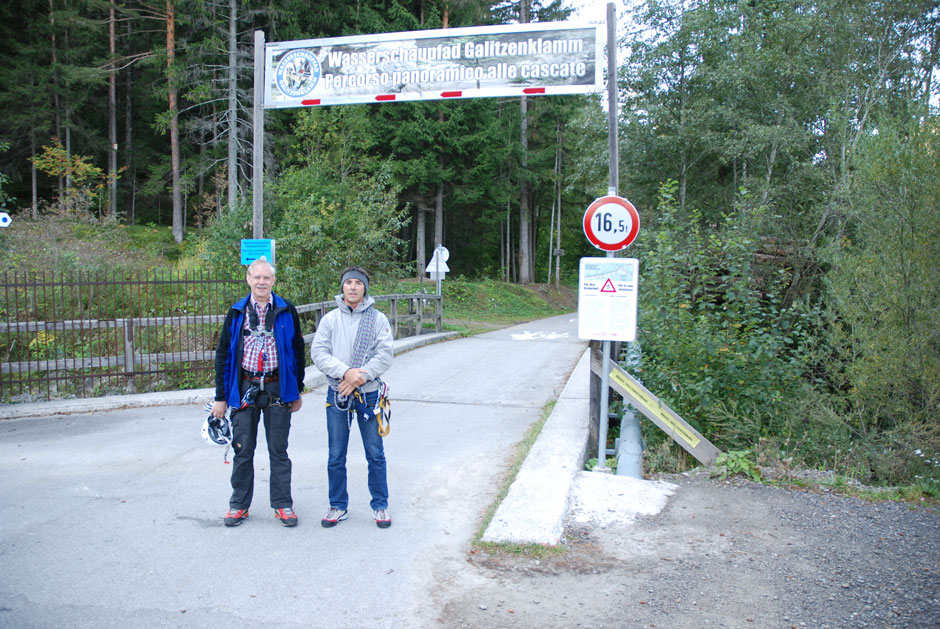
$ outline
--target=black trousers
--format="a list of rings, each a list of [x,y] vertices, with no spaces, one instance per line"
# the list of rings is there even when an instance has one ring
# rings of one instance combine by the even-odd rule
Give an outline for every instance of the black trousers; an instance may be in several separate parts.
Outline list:
[[[273,509],[292,507],[291,484],[292,465],[287,452],[291,418],[290,405],[272,404],[262,411],[253,406],[231,412],[234,456],[231,483],[233,491],[230,501],[230,509],[247,509],[251,505],[254,485],[254,472],[253,459],[257,441],[258,427],[263,414],[263,419],[270,466],[270,504]],[[240,392],[243,397],[250,384],[247,380],[240,380]],[[279,382],[265,384],[269,390],[279,391]]]

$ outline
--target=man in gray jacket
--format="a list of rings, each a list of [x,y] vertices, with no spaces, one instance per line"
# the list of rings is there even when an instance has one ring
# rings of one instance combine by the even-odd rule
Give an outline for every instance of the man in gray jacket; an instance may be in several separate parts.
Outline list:
[[[326,375],[329,385],[326,400],[326,411],[329,447],[328,475],[330,510],[321,521],[322,527],[332,527],[347,517],[348,504],[346,458],[350,430],[354,417],[358,424],[368,466],[368,482],[374,519],[379,528],[389,528],[387,475],[383,439],[379,432],[379,421],[371,410],[376,407],[383,384],[379,378],[391,365],[393,354],[393,338],[387,317],[374,307],[375,300],[368,295],[369,277],[365,270],[357,266],[352,266],[343,271],[340,284],[342,293],[335,297],[338,307],[328,313],[321,319],[311,346],[311,354],[315,366]]]

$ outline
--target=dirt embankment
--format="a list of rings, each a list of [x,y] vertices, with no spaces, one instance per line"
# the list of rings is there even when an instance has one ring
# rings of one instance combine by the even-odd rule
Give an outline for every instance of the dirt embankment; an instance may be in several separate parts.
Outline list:
[[[471,553],[467,567],[467,581],[439,593],[441,614],[429,624],[440,627],[593,628],[807,627],[816,628],[893,627],[940,628],[940,510],[890,502],[873,503],[832,493],[789,490],[739,480],[719,481],[693,473],[662,478],[679,485],[664,510],[655,516],[641,517],[628,526],[568,527],[564,552],[542,560],[507,554]]]

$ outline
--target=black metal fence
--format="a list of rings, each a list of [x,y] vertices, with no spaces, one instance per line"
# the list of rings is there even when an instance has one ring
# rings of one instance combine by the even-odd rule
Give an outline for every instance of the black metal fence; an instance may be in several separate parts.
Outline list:
[[[0,278],[0,403],[13,403],[65,397],[87,397],[112,394],[208,387],[214,383],[213,357],[221,324],[230,305],[248,291],[243,277],[195,272],[152,271],[145,273],[4,273]],[[441,299],[435,295],[416,294],[376,296],[377,306],[388,314],[396,337],[442,330]],[[333,301],[297,306],[308,343],[321,317],[336,305]]]

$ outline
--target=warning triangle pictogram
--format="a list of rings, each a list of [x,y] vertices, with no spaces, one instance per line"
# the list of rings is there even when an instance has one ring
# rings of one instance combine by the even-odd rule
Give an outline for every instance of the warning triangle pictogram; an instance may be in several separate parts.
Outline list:
[[[617,292],[611,280],[610,281],[609,277],[599,292],[605,293],[603,292],[610,293],[615,293]]]

